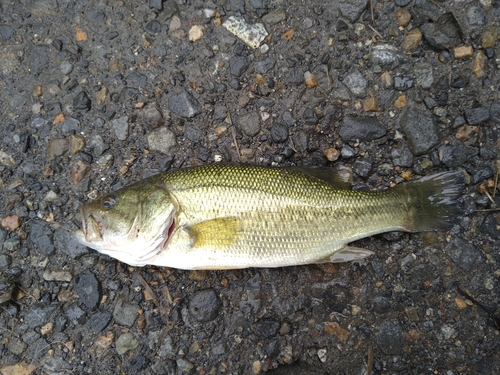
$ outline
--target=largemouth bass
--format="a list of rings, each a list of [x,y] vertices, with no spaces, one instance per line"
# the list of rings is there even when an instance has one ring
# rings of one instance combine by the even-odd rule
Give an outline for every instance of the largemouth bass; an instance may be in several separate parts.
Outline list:
[[[133,266],[155,265],[186,269],[231,269],[251,267],[276,267],[325,262],[338,262],[359,259],[372,255],[372,251],[348,246],[350,242],[369,236],[390,231],[404,231],[413,232],[450,229],[460,212],[457,200],[464,186],[463,174],[456,172],[443,172],[381,191],[354,191],[345,189],[345,183],[314,169],[298,168],[273,168],[253,166],[210,165],[183,169],[153,176],[104,196],[82,207],[82,229],[73,233],[81,243]]]

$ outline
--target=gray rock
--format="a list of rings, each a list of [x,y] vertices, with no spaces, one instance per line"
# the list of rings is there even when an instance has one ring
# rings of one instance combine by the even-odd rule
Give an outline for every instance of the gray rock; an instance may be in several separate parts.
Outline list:
[[[185,126],[184,133],[186,138],[195,143],[196,143],[200,142],[203,138],[203,134],[202,130],[199,129],[199,127],[193,124],[186,124]]]
[[[66,312],[67,317],[74,325],[79,326],[84,324],[86,320],[86,314],[84,310],[79,307],[77,303],[72,303],[68,308]]]
[[[356,151],[351,147],[347,145],[341,149],[341,154],[342,158],[346,158],[345,159],[353,157],[356,155]]]
[[[67,116],[65,122],[61,125],[61,129],[64,134],[67,134],[71,132],[76,132],[80,130],[80,120],[70,116]]]
[[[376,44],[371,48],[370,59],[374,65],[378,65],[384,68],[393,69],[403,63],[407,60],[406,56],[400,52],[397,48],[391,45],[387,44]]]
[[[163,8],[163,0],[149,0],[149,5],[150,9],[152,9],[156,11],[161,11]]]
[[[386,321],[381,325],[377,334],[377,343],[384,353],[390,355],[397,355],[402,354],[404,346],[405,341],[404,336],[402,329],[400,325],[397,321]]]
[[[75,291],[79,296],[81,300],[90,310],[94,310],[99,304],[102,297],[102,291],[100,282],[93,273],[88,270],[74,277],[75,283]]]
[[[287,15],[285,9],[278,9],[268,13],[262,17],[262,21],[267,24],[277,24],[281,22],[286,20]]]
[[[266,338],[270,338],[275,337],[278,333],[281,325],[280,322],[276,321],[260,321],[262,322],[258,322],[255,326],[255,331],[261,336]]]
[[[129,128],[128,116],[122,116],[122,117],[115,119],[111,120],[109,124],[110,126],[113,130],[118,140],[123,141],[124,141],[128,138]]]
[[[358,20],[362,13],[366,8],[368,0],[341,0],[337,2],[337,4],[339,9],[343,16],[349,20],[349,21],[354,22]]]
[[[353,165],[353,172],[360,176],[360,177],[367,178],[369,175],[373,165],[372,161],[369,159],[364,158],[362,159],[356,160],[354,164]]]
[[[461,43],[461,33],[460,28],[454,16],[450,13],[445,13],[438,18],[435,22],[426,23],[420,27],[424,38],[435,48],[439,50],[448,50]]]
[[[73,66],[69,61],[65,60],[63,61],[62,61],[60,65],[60,69],[61,73],[65,75],[70,74],[73,70]]]
[[[224,105],[220,104],[216,104],[214,110],[214,118],[219,121],[224,121],[227,116],[227,107]]]
[[[287,141],[289,136],[288,128],[285,124],[277,123],[272,126],[270,131],[273,142],[278,143],[283,143]]]
[[[490,118],[493,123],[498,124],[500,123],[500,102],[493,102],[490,107]]]
[[[297,132],[293,137],[292,136],[294,144],[297,150],[302,153],[305,153],[307,150],[309,142],[309,138],[307,134],[303,131],[299,131],[301,132]]]
[[[394,88],[397,90],[401,91],[405,91],[413,87],[414,80],[409,77],[405,76],[395,76],[394,79]]]
[[[7,268],[12,264],[12,257],[9,255],[5,254],[1,254],[0,257],[0,268],[6,269]]]
[[[385,128],[376,117],[363,117],[345,116],[338,132],[344,142],[355,142],[358,140],[362,142],[366,142],[383,137],[387,133]]]
[[[116,304],[113,312],[113,316],[116,324],[121,325],[127,327],[132,327],[139,314],[139,306],[135,304],[132,304],[123,300],[124,299],[119,299]]]
[[[73,106],[75,109],[89,111],[91,108],[91,101],[88,95],[85,91],[82,91],[76,95],[73,100]]]
[[[296,121],[291,112],[289,111],[285,111],[282,116],[282,118],[285,123],[288,127],[292,127],[296,125]],[[317,121],[317,117],[316,115],[316,119]],[[317,122],[316,120],[315,125]],[[304,113],[305,115],[305,112]]]
[[[194,366],[191,362],[184,358],[178,358],[176,361],[177,366],[182,373],[190,373]]]
[[[194,317],[200,322],[208,322],[214,320],[217,316],[218,312],[220,308],[220,302],[214,290],[212,289],[208,289],[199,291],[194,294],[189,303],[189,310],[190,314]]]
[[[42,373],[49,375],[62,375],[66,374],[71,371],[72,365],[68,364],[62,357],[57,356],[53,356],[46,354],[41,360],[41,369]]]
[[[34,77],[38,77],[44,70],[46,70],[49,65],[49,54],[50,50],[47,46],[43,45],[35,45],[32,51],[30,56],[27,61],[31,61],[31,71]]]
[[[140,73],[136,71],[134,71],[127,77],[127,81],[128,83],[132,83],[140,87],[141,87],[145,88],[147,85],[147,77],[143,74]]]
[[[129,360],[129,368],[128,368],[130,373],[143,373],[141,372],[150,366],[151,362],[148,358],[141,354],[140,354]]]
[[[139,343],[132,333],[128,332],[123,334],[116,340],[115,345],[116,350],[118,354],[122,355],[128,352],[128,351],[136,349],[139,345]]]
[[[104,310],[100,310],[93,313],[87,321],[86,320],[85,326],[88,328],[98,332],[102,331],[108,326],[111,321],[113,317],[113,315],[108,311]]]
[[[358,71],[354,71],[346,76],[343,82],[353,94],[360,97],[364,97],[366,94],[366,90],[367,82],[363,75]]]
[[[497,214],[493,213],[493,214],[488,215],[484,220],[480,227],[480,231],[488,235],[492,238],[498,240],[500,240],[500,221]]]
[[[487,21],[485,10],[483,5],[471,3],[467,5],[465,13],[467,21],[467,28],[472,32],[479,32],[482,30],[482,26],[486,25]]]
[[[264,59],[256,62],[255,65],[255,70],[257,73],[264,74],[266,73],[274,67],[276,63],[276,60],[272,58],[266,58]]]
[[[175,346],[174,345],[172,337],[168,334],[163,340],[160,345],[157,353],[160,357],[165,358],[167,358],[175,355],[177,350]]]
[[[451,257],[452,261],[461,267],[464,271],[469,272],[477,266],[484,261],[484,257],[481,251],[471,244],[459,238],[455,238],[450,241],[450,243],[446,246],[445,251],[451,253]]]
[[[12,353],[16,355],[22,355],[25,350],[26,350],[28,346],[25,342],[20,339],[16,337],[10,337],[6,345],[8,350]]]
[[[4,42],[7,42],[13,35],[14,33],[13,28],[7,25],[0,25],[0,36]]]
[[[471,180],[473,184],[477,184],[494,176],[494,172],[492,168],[488,165],[483,165],[478,167],[473,175]]]
[[[419,85],[423,88],[426,89],[430,88],[434,81],[432,69],[431,65],[427,63],[418,63],[414,65],[414,72],[417,83]]]
[[[63,252],[72,258],[75,259],[85,254],[90,253],[87,247],[79,243],[67,230],[60,228],[55,231],[53,237],[55,249],[59,251]]]
[[[259,116],[257,112],[251,112],[246,114],[241,115],[238,119],[238,123],[241,129],[244,134],[250,137],[257,135],[260,131],[261,125],[260,126]]]
[[[47,223],[41,220],[35,220],[31,222],[31,228],[29,236],[30,241],[35,249],[36,249],[41,253],[46,255],[50,255],[54,253],[55,249],[53,241],[53,234],[51,229]]]
[[[100,156],[106,151],[109,149],[109,145],[105,143],[101,135],[97,134],[96,134],[91,137],[91,138],[89,146],[93,148],[94,153],[96,156]]]
[[[147,140],[149,149],[154,152],[158,152],[167,155],[171,155],[177,151],[177,140],[175,134],[169,130],[165,127],[160,127],[147,135]]]
[[[68,151],[69,147],[68,140],[63,138],[58,138],[50,140],[47,149],[47,156],[49,160],[53,160],[63,155]]]
[[[243,56],[233,56],[229,61],[230,72],[233,76],[238,77],[239,77],[245,72],[248,67],[249,64],[247,58]]]
[[[433,147],[437,145],[440,141],[438,130],[438,126],[433,117],[421,106],[409,106],[400,118],[400,125],[407,140],[410,151],[412,152],[414,156],[419,156],[425,154]]]
[[[21,244],[19,239],[15,238],[10,238],[12,239],[8,239],[4,242],[3,247],[7,252],[11,253],[19,249]]]
[[[440,158],[445,165],[452,168],[456,167],[461,166],[469,159],[474,156],[478,154],[479,150],[476,148],[460,144],[455,146],[449,145],[441,146],[439,149]]]
[[[411,167],[413,163],[413,155],[409,149],[407,147],[403,146],[404,147],[392,149],[391,156],[393,160],[394,165],[398,166],[407,167]]]
[[[488,121],[490,117],[490,109],[488,108],[483,107],[479,107],[477,108],[471,108],[466,110],[465,113],[465,120],[466,118],[468,124],[471,125],[477,125],[484,122]]]
[[[191,118],[196,116],[202,112],[202,108],[198,101],[191,94],[186,91],[184,91],[179,94],[171,96],[168,101],[169,107],[172,112],[177,115],[183,117],[187,118]]]
[[[26,311],[24,315],[24,319],[28,326],[32,328],[40,326],[46,323],[51,319],[51,315],[58,309],[58,305],[47,305],[43,303],[37,302],[30,307]]]

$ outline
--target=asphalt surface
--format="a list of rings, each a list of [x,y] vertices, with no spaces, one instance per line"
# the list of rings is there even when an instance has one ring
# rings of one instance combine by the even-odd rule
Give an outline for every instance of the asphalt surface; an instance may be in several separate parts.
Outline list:
[[[307,2],[272,0],[184,1],[0,0],[0,213],[0,374],[361,374],[500,374],[499,333],[500,222],[497,190],[500,111],[499,1],[433,1],[427,0]],[[361,262],[268,269],[193,272],[154,267],[134,268],[77,244],[68,233],[80,225],[78,212],[81,205],[105,193],[154,174],[181,167],[214,163],[248,163],[272,166],[319,166],[351,172],[355,189],[381,189],[443,171],[462,171],[468,184],[460,200],[465,213],[449,232],[391,233],[358,241],[355,245],[373,250],[375,255]]]

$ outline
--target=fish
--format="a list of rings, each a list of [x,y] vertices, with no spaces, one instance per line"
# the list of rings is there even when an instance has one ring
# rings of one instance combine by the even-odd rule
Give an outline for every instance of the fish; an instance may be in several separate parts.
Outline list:
[[[366,191],[353,190],[334,170],[302,167],[274,167],[214,164],[184,168],[155,175],[105,195],[81,207],[82,227],[72,233],[80,243],[132,266],[161,266],[189,270],[217,270],[255,267],[268,268],[360,260],[373,254],[371,250],[350,246],[351,242],[381,233],[392,231],[418,232],[450,229],[462,213],[459,200],[465,185],[463,173],[453,171],[437,173],[384,190]]]

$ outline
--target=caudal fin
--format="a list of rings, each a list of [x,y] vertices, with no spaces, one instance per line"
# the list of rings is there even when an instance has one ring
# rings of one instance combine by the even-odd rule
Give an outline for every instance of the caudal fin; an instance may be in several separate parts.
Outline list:
[[[406,196],[408,200],[408,218],[405,226],[408,231],[415,232],[437,230],[447,230],[457,223],[458,218],[463,212],[458,200],[465,186],[465,182],[463,174],[459,172],[444,172],[425,177],[417,181],[406,183],[398,187]]]

